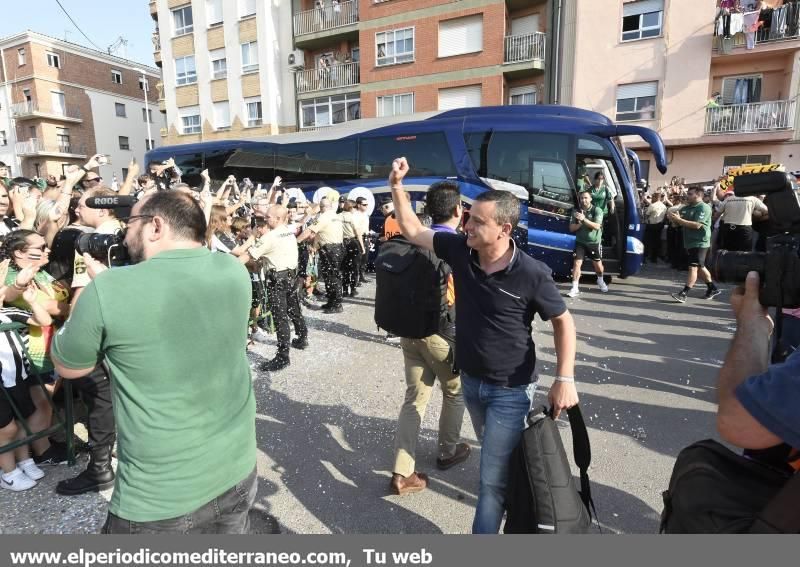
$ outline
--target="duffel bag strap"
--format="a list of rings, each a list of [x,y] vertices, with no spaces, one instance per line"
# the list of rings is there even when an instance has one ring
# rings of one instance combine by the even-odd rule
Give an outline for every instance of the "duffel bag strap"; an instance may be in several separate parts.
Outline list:
[[[800,485],[800,473],[796,473],[785,483],[781,489],[772,499],[765,508],[757,517],[750,529],[750,533],[769,534],[767,533],[794,534],[800,533]]]
[[[569,418],[572,433],[573,445],[573,455],[575,462],[579,469],[581,488],[580,492],[581,498],[587,509],[596,519],[597,515],[594,503],[592,498],[588,474],[588,469],[591,463],[591,451],[588,433],[582,414],[578,405],[566,410]]]

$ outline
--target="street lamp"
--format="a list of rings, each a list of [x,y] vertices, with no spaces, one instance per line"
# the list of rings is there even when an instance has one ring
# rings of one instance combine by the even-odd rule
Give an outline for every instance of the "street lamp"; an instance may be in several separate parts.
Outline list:
[[[143,70],[137,70],[138,73],[141,73],[142,77],[142,85],[144,93],[145,105],[145,119],[147,127],[148,139],[147,146],[151,146],[153,143],[153,140],[151,130],[150,114],[148,96],[148,87],[149,87],[146,74]],[[153,149],[152,146],[148,149]]]

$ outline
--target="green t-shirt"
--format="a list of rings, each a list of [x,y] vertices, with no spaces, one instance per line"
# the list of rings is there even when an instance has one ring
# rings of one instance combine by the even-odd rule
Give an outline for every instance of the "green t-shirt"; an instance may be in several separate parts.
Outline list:
[[[84,289],[72,314],[53,341],[52,357],[70,369],[94,367],[104,357],[111,371],[114,413],[117,426],[119,460],[115,488],[109,508],[117,517],[140,522],[168,519],[190,513],[236,485],[254,470],[256,462],[255,403],[246,348],[252,285],[246,270],[234,257],[200,248],[165,251],[140,264],[106,270]]]
[[[710,247],[712,211],[711,207],[703,201],[697,204],[684,206],[679,212],[681,218],[688,221],[702,223],[703,227],[699,229],[694,229],[683,227],[683,231],[684,245],[686,249],[699,248],[706,248]]]
[[[593,204],[588,211],[582,211],[588,220],[594,223],[598,223],[601,227],[594,231],[584,224],[583,223],[575,234],[577,242],[591,245],[600,243],[602,236],[602,226],[604,215],[603,210]],[[573,222],[577,223],[577,221],[573,219]]]
[[[610,191],[606,185],[602,185],[598,188],[592,187],[591,189],[592,205],[599,208],[605,214],[608,210],[609,203],[612,199]]]

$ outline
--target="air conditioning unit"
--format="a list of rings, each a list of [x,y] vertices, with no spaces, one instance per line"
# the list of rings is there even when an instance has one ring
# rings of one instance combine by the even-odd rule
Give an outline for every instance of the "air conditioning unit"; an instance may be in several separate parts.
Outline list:
[[[305,54],[303,50],[294,50],[288,54],[288,62],[289,68],[295,70],[304,68],[305,64]]]

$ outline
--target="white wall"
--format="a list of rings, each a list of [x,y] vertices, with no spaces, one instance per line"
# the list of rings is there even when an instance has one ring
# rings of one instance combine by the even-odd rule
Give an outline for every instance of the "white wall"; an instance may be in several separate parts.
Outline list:
[[[15,146],[16,140],[14,123],[10,119],[10,106],[6,96],[7,93],[5,85],[0,85],[0,131],[5,131],[6,137],[6,146],[0,145],[0,160],[11,168],[11,172],[13,176],[19,176],[21,170],[19,166],[15,152]]]
[[[115,173],[120,184],[123,182],[122,169],[127,167],[134,156],[140,165],[144,163],[144,157],[146,152],[147,126],[142,117],[142,110],[145,106],[144,100],[112,95],[86,89],[91,104],[94,126],[94,132],[97,152],[111,155],[111,165],[101,167],[100,172],[109,186]],[[157,101],[151,101],[149,105],[154,121],[150,124],[151,135],[156,147],[161,145],[159,113]],[[125,104],[127,117],[117,117],[115,107],[116,102]],[[127,136],[129,140],[130,150],[119,150],[119,136]],[[156,80],[150,76],[149,81]]]

